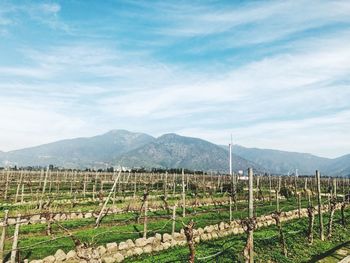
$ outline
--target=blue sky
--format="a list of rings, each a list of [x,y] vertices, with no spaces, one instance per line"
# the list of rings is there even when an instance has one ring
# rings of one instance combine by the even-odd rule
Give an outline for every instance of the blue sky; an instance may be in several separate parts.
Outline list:
[[[94,135],[119,128],[148,133],[155,136],[169,132],[198,137],[222,144],[228,144],[231,133],[235,143],[246,146],[308,152],[333,158],[350,152],[350,1],[88,1],[82,0],[60,1],[14,1],[0,0],[0,115],[1,119],[0,150],[6,151],[73,137]]]

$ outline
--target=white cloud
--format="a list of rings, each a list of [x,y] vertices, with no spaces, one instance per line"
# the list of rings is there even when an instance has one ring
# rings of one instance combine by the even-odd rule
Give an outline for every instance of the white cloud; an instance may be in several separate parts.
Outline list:
[[[211,63],[203,62],[199,68],[191,67],[180,62],[172,63],[158,57],[151,50],[127,49],[117,41],[91,40],[68,40],[58,44],[39,48],[30,47],[20,50],[27,63],[17,66],[0,65],[1,117],[7,125],[0,133],[0,149],[4,150],[42,143],[62,138],[93,134],[112,128],[122,128],[159,134],[166,132],[178,132],[182,134],[202,137],[218,143],[226,143],[231,132],[242,145],[291,150],[306,151],[318,154],[333,156],[350,151],[349,123],[350,93],[348,73],[350,69],[350,32],[346,29],[311,38],[307,37],[283,43],[284,52],[273,54],[250,61],[243,60],[242,65],[233,64],[235,57],[228,56],[218,70]],[[240,8],[218,8],[212,13],[212,7],[199,6],[187,3],[183,4],[159,3],[154,8],[165,11],[163,15],[151,18],[162,23],[153,31],[169,37],[159,41],[170,45],[187,38],[206,37],[213,39],[194,46],[204,53],[209,50],[249,44],[263,43],[286,37],[298,32],[338,22],[350,22],[349,13],[350,7],[348,2],[330,2],[318,1],[311,5],[304,1],[287,2],[257,2],[245,4]],[[53,3],[28,6],[27,14],[33,19],[53,27],[66,24],[60,20],[61,5]],[[0,26],[6,23],[0,11]],[[18,122],[26,129],[18,130]],[[137,1],[136,5],[145,5]],[[16,10],[10,12],[25,12]]]
[[[259,124],[253,124],[246,127],[237,127],[230,129],[196,129],[198,128],[181,129],[176,132],[186,136],[197,136],[219,144],[227,145],[230,140],[230,136],[232,133],[234,143],[250,147],[255,147],[302,152],[306,152],[327,157],[339,157],[340,155],[349,153],[350,142],[348,132],[350,128],[350,110],[347,111],[326,115],[319,117],[291,120],[270,121]]]
[[[212,48],[218,45],[236,46],[268,42],[285,37],[291,34],[337,22],[349,22],[350,3],[346,1],[312,1],[312,5],[309,1],[285,1],[253,2],[243,3],[239,8],[235,5],[230,6],[210,5],[203,4],[199,6],[187,3],[165,4],[160,4],[158,8],[164,15],[155,19],[164,19],[166,25],[160,28],[158,32],[159,34],[177,37],[190,37],[215,35],[214,40],[208,39],[208,43],[214,43]],[[224,32],[225,37],[221,37]],[[202,45],[199,49],[204,49]]]
[[[22,100],[22,103],[18,103],[19,101],[12,103],[2,101],[0,108],[0,118],[2,123],[0,133],[0,145],[2,146],[2,150],[11,150],[51,142],[56,140],[73,136],[83,136],[89,129],[89,125],[82,120],[81,118],[70,115],[57,113],[51,106],[37,104],[27,103]]]
[[[38,10],[43,12],[52,14],[56,14],[61,10],[61,6],[59,4],[55,3],[43,3],[45,4],[41,4],[36,7],[37,10],[38,8]]]

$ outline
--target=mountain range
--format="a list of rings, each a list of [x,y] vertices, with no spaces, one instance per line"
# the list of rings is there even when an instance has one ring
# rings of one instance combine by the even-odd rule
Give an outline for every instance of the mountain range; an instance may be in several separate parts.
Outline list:
[[[211,143],[202,139],[182,136],[173,133],[163,135],[157,138],[143,133],[137,133],[124,130],[113,130],[104,134],[87,138],[79,138],[64,140],[29,148],[6,152],[0,152],[0,166],[16,165],[21,166],[46,166],[50,164],[61,167],[70,168],[104,168],[110,166],[138,167],[151,168],[184,168],[195,170],[227,172],[229,168],[228,159],[228,147]],[[294,173],[297,169],[299,174],[313,174],[317,168],[324,174],[339,176],[350,176],[350,154],[334,159],[320,157],[310,154],[267,149],[249,148],[233,145],[233,170],[245,170],[250,166],[257,171],[278,174]]]

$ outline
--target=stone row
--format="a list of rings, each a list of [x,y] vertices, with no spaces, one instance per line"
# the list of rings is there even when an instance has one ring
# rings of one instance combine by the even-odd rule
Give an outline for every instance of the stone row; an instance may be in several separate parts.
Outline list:
[[[151,237],[147,238],[139,238],[134,241],[130,239],[119,243],[119,244],[115,242],[106,244],[106,246],[100,246],[96,248],[77,248],[77,251],[70,251],[66,254],[63,250],[58,250],[53,256],[49,256],[41,260],[34,260],[29,263],[57,263],[64,262],[79,263],[77,262],[85,263],[89,262],[94,263],[105,263],[122,262],[125,258],[169,249],[169,248],[177,246],[185,246],[187,243],[183,228],[180,232],[175,232],[173,235],[166,233],[162,235],[158,233]],[[197,243],[204,241],[225,237],[231,235],[241,234],[245,232],[240,219],[229,222],[221,222],[218,224],[205,226],[204,228],[198,228],[193,230],[194,241]],[[266,227],[275,223],[272,214],[264,215],[256,218],[256,228]],[[286,212],[281,212],[280,218],[282,222],[299,218],[299,210],[293,210]],[[300,217],[307,217],[307,208],[300,209]],[[326,205],[322,207],[324,212],[328,212],[328,206]],[[340,204],[337,204],[336,209],[340,209]],[[315,211],[317,215],[317,208]]]
[[[64,213],[52,213],[53,215],[52,219],[55,221],[62,221],[79,219],[88,218],[97,218],[99,214],[97,212],[91,211],[86,212],[76,211],[78,212]],[[30,216],[29,218],[21,218],[21,225],[34,224],[46,224],[48,219],[48,218],[43,216],[43,214],[38,214]],[[121,214],[126,212],[125,209],[119,208],[111,208],[108,210],[108,214]],[[204,203],[198,202],[197,205],[188,205],[188,207],[202,207],[211,206],[215,204],[213,203]],[[164,210],[164,207],[158,206],[156,207],[149,207],[147,211],[154,212],[161,210]],[[11,216],[8,220],[8,225],[16,225],[16,218]],[[229,202],[219,202],[219,201],[214,203],[217,205],[224,205]],[[127,211],[129,212],[138,212],[139,209],[134,208]],[[0,220],[0,226],[3,226],[3,222],[4,221]],[[48,215],[48,213],[45,214]]]

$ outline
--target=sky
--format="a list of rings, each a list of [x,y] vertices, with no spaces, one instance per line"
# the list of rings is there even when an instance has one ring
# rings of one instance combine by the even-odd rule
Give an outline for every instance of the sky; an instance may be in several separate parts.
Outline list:
[[[97,135],[115,128],[143,132],[156,136],[171,132],[204,139],[220,144],[228,144],[232,133],[234,143],[250,147],[268,148],[312,153],[321,156],[334,158],[350,152],[350,1],[232,1],[103,1],[81,0],[59,1],[18,1],[0,0],[0,150],[7,151],[46,143],[66,138]]]

